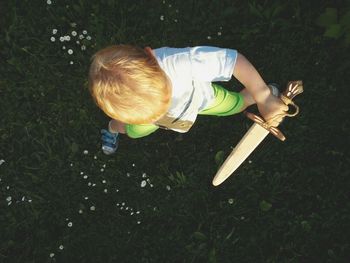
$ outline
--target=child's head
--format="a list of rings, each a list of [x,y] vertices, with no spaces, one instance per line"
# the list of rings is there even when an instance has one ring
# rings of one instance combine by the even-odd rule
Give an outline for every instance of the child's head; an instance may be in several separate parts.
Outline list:
[[[165,73],[159,66],[155,58],[151,55],[149,51],[136,47],[127,45],[115,45],[102,49],[93,55],[89,75],[89,85],[90,91],[97,105],[110,117],[125,123],[132,124],[146,124],[153,123],[166,113],[170,103],[171,93],[171,85]]]

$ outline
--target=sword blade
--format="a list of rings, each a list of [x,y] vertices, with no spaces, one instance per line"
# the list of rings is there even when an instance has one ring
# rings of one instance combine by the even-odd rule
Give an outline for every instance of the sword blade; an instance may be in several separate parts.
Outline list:
[[[230,154],[220,168],[216,174],[212,182],[215,187],[225,181],[244,161],[254,150],[262,141],[269,133],[269,132],[258,124],[254,123]]]

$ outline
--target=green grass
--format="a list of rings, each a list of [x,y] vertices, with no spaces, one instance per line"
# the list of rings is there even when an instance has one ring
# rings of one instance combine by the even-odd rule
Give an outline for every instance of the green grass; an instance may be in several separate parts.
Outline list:
[[[350,51],[342,39],[323,38],[324,30],[315,23],[326,7],[335,7],[343,14],[350,9],[345,1],[282,1],[164,1],[54,1],[50,6],[44,1],[22,1],[0,2],[0,159],[6,160],[0,167],[0,262],[313,262],[348,262],[350,255],[349,155],[349,93]],[[235,175],[216,188],[210,184],[220,161],[218,151],[225,158],[251,124],[243,115],[222,118],[200,116],[190,132],[183,134],[163,130],[137,141],[122,136],[117,154],[107,157],[101,152],[99,129],[106,127],[108,119],[94,104],[87,90],[87,75],[91,54],[112,43],[125,43],[152,47],[210,45],[237,49],[253,63],[267,82],[274,81],[284,86],[289,80],[303,79],[305,92],[295,99],[302,112],[296,117],[285,121],[281,126],[288,139],[283,143],[269,136],[239,169]],[[72,40],[63,44],[58,38],[70,33],[73,29],[79,33],[86,29],[92,40],[82,40],[79,46]],[[140,187],[144,172],[154,186]],[[237,90],[242,87],[233,80],[223,85]],[[119,209],[123,201],[135,214]],[[55,43],[50,41],[53,28],[58,30]],[[86,50],[80,50],[81,43],[86,45]],[[69,47],[75,52],[71,55],[67,53]],[[88,187],[88,181],[97,185]],[[81,172],[90,177],[85,180]],[[6,199],[11,196],[11,205]]]

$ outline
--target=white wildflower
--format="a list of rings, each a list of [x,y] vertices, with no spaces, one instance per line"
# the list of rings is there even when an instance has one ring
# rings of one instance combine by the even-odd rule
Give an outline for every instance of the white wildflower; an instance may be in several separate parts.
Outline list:
[[[102,172],[104,172],[104,169],[102,168],[99,170]]]
[[[141,224],[141,221],[137,221],[137,224]]]
[[[102,180],[102,183],[105,184],[106,184],[106,180]]]
[[[56,38],[55,40],[55,37],[52,37],[50,38],[51,42],[55,42]]]
[[[136,214],[140,214],[140,211],[137,211]]]
[[[222,34],[222,32],[220,31],[216,33],[218,34],[216,35],[221,36]]]
[[[86,179],[89,177],[86,175],[85,174],[83,178]]]
[[[87,34],[87,30],[83,30],[82,32],[85,36]]]
[[[82,51],[86,50],[86,46],[84,45],[82,45],[81,48]]]
[[[106,164],[103,164],[103,168],[107,167],[106,166]]]
[[[55,34],[59,31],[57,29],[53,29],[52,32],[52,34]]]
[[[88,154],[88,150],[84,150],[83,154],[86,155]]]
[[[228,201],[229,204],[233,204],[234,203],[234,199],[232,198],[231,197]]]
[[[97,159],[97,156],[95,154],[94,159]]]
[[[73,36],[77,36],[77,32],[76,31],[72,31],[71,34]]]
[[[92,37],[88,35],[86,38],[87,40],[91,40],[92,38]]]
[[[133,215],[134,213],[135,212],[131,212],[130,215]]]
[[[62,49],[65,50],[67,48],[64,46],[62,46]],[[70,165],[73,166],[73,164]]]
[[[73,50],[71,49],[69,49],[68,52],[68,54],[71,54],[69,55],[73,54]]]
[[[72,221],[71,223],[70,221],[67,225],[68,227],[72,227],[73,225]]]
[[[61,36],[60,38],[59,38],[61,42],[64,42],[65,40],[65,38]]]
[[[62,246],[61,244],[59,247],[60,250],[63,250],[64,248],[63,244]]]
[[[95,187],[97,185],[95,183],[91,186]]]
[[[85,173],[81,171],[80,174],[81,175],[83,175]]]
[[[80,209],[79,212],[79,214],[82,214],[83,212],[84,211]]]
[[[83,199],[88,200],[89,198],[87,196]]]
[[[72,163],[70,164],[71,168],[74,164]],[[65,50],[65,47],[64,48]]]
[[[95,211],[96,207],[95,209],[95,206],[91,206],[90,209],[91,211]]]
[[[166,188],[169,192],[171,189],[172,188],[168,185],[167,184]]]
[[[89,181],[88,186],[91,186],[93,184],[90,182]]]
[[[142,176],[142,178],[146,178],[147,177],[146,173],[143,173]]]
[[[5,160],[1,159],[0,161],[0,165],[1,165],[6,162],[5,161]]]
[[[107,193],[109,191],[106,189],[104,189],[104,193]]]
[[[50,253],[49,257],[50,255],[50,258],[52,258],[56,255],[54,253]]]
[[[21,201],[25,201],[25,196],[23,196],[21,200]]]
[[[207,36],[207,39],[210,40],[211,40],[211,36]]]
[[[6,198],[7,202],[10,202],[12,199],[12,197],[10,196]]]
[[[79,46],[80,42],[79,39],[78,41],[77,39],[76,44],[78,44]]]
[[[125,174],[128,176],[126,177],[130,177],[130,173]]]
[[[164,15],[161,15],[160,18],[161,21],[164,21]]]
[[[122,202],[122,206],[126,205],[125,204],[125,202]]]
[[[250,160],[248,160],[248,163],[252,163],[252,161]]]
[[[146,181],[144,179],[141,183],[141,187],[145,187],[146,185]]]
[[[33,201],[30,199],[27,201],[30,203]]]
[[[70,41],[70,39],[71,39],[69,35],[68,35],[64,36],[64,37],[66,41]]]
[[[7,186],[6,189],[9,190],[10,188],[10,186]]]
[[[52,4],[52,1],[51,0],[47,0],[47,4],[50,5]]]
[[[80,34],[79,37],[79,38],[81,41],[84,37],[84,35]]]
[[[8,202],[8,206],[9,206],[13,203],[12,202],[13,201]]]

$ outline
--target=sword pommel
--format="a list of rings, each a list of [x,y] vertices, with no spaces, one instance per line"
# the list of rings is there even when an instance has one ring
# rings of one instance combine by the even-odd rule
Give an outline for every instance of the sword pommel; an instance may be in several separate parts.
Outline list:
[[[292,81],[288,82],[287,87],[287,88],[280,96],[281,100],[288,106],[291,105],[294,107],[295,111],[294,113],[286,113],[286,116],[291,117],[292,117],[296,116],[299,112],[299,108],[292,100],[295,96],[302,93],[303,91],[303,86],[302,81],[298,80],[300,81]]]
[[[287,89],[282,93],[283,96],[291,100],[297,95],[302,93],[303,91],[303,84],[301,80],[297,80],[299,81],[289,81],[287,85]]]

